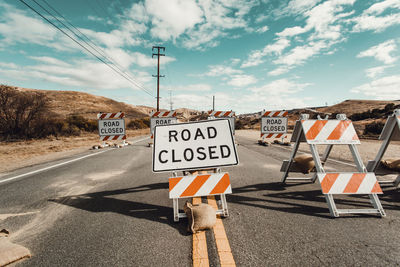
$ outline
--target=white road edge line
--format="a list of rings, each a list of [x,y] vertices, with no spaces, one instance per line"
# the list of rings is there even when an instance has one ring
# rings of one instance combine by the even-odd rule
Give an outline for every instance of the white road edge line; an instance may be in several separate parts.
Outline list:
[[[63,162],[50,166],[37,170],[22,174],[12,177],[4,179],[5,180],[0,180],[0,184],[13,180],[23,177],[33,174],[48,170],[54,168],[67,164],[86,158],[100,154],[112,150],[110,149],[102,151],[99,152],[87,155],[74,159],[64,162]],[[145,138],[133,141],[132,142],[132,143],[136,143],[140,142],[149,138],[150,137],[147,137]]]

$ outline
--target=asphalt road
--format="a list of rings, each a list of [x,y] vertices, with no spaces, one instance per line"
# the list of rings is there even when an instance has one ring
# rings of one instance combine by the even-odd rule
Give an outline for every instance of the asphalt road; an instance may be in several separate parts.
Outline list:
[[[25,246],[31,250],[33,257],[16,265],[26,266],[192,266],[192,240],[186,229],[186,219],[174,224],[172,214],[172,202],[168,198],[168,174],[155,174],[151,172],[151,151],[146,140],[121,149],[108,149],[104,152],[63,165],[2,183],[6,179],[98,152],[92,151],[70,158],[22,169],[0,177],[0,227],[10,230],[12,241]],[[392,266],[400,264],[400,190],[390,187],[383,188],[385,193],[380,199],[387,214],[386,218],[364,215],[348,216],[332,219],[318,183],[283,186],[279,184],[282,175],[279,170],[283,159],[288,159],[290,151],[287,147],[274,146],[266,147],[257,145],[255,140],[237,138],[240,166],[222,169],[230,173],[233,194],[227,196],[230,217],[223,219],[224,225],[234,258],[237,266],[304,266],[317,265]],[[337,197],[338,208],[367,208],[372,207],[365,196]],[[219,261],[212,235],[209,231],[207,236],[210,265],[218,267]],[[352,171],[352,167],[347,164],[328,161],[327,166],[330,170]]]

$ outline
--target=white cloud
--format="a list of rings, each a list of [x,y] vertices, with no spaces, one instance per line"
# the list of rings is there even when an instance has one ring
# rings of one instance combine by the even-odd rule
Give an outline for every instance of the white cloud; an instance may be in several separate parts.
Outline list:
[[[387,0],[377,3],[374,4],[367,9],[364,13],[367,14],[374,14],[378,15],[384,12],[386,9],[391,8],[396,9],[394,8],[400,9],[400,1],[398,0]]]
[[[380,66],[366,69],[365,72],[366,72],[366,76],[370,78],[374,78],[379,75],[383,73],[387,67],[390,67],[387,65],[385,66]]]
[[[368,83],[366,83],[352,89],[350,92],[355,93],[364,94],[365,96],[372,97],[376,99],[385,100],[389,100],[400,99],[400,75],[394,75],[392,76],[388,76],[380,78]]]
[[[59,84],[63,86],[69,86],[82,89],[114,89],[129,88],[135,90],[139,90],[138,88],[100,62],[89,60],[74,60],[69,63],[62,62],[54,58],[46,57],[37,57],[33,59],[46,64],[31,65],[22,67],[15,65],[0,69],[0,73],[9,78],[13,78],[21,80],[39,80]],[[132,72],[135,81],[139,84],[148,84],[151,78],[150,74],[142,71]]]
[[[292,67],[286,66],[281,66],[273,70],[268,72],[268,75],[273,76],[277,76],[288,72],[291,68]]]
[[[228,81],[227,84],[237,87],[243,87],[248,85],[253,84],[257,82],[257,80],[254,76],[250,75],[241,74],[239,75],[234,75],[228,78],[227,81]]]
[[[256,29],[255,32],[259,33],[263,33],[267,31],[268,31],[269,27],[267,26],[263,26],[263,27]]]
[[[354,18],[349,19],[348,22],[352,22],[356,24],[353,28],[353,31],[358,32],[363,31],[372,30],[376,32],[380,32],[393,25],[400,24],[400,14],[398,13],[392,12],[386,15],[378,16],[388,9],[400,9],[400,0],[386,0],[372,5],[367,9],[359,16]]]
[[[153,36],[165,41],[171,38],[174,39],[176,38],[187,30],[194,27],[197,24],[203,21],[203,12],[194,0],[172,0],[168,1],[160,0],[146,0],[145,5],[147,12],[151,17],[153,27],[150,31]]]
[[[312,42],[309,44],[301,46],[298,46],[292,49],[291,51],[284,55],[273,61],[276,64],[280,64],[290,66],[295,65],[299,65],[303,63],[308,59],[313,56],[317,54],[322,50],[326,48],[327,48],[327,44],[322,41],[318,41],[320,42]]]
[[[357,56],[358,58],[365,57],[374,57],[375,59],[380,61],[386,64],[390,64],[396,61],[398,59],[390,54],[395,51],[397,47],[395,42],[396,41],[392,39],[375,46],[372,47],[367,50],[360,52]]]
[[[212,87],[208,84],[188,84],[190,85],[185,85],[173,86],[165,87],[165,90],[179,91],[183,91],[188,92],[186,91],[201,92],[206,92],[211,91]]]
[[[243,72],[243,71],[235,69],[231,67],[224,65],[213,65],[209,66],[209,71],[204,75],[214,77],[220,76],[229,75],[239,74]]]
[[[242,68],[260,65],[261,64],[265,61],[265,56],[270,55],[280,55],[284,49],[288,47],[290,45],[290,41],[288,39],[284,38],[278,38],[275,43],[270,44],[265,46],[262,50],[258,50],[252,51],[248,57],[248,58],[241,66]]]
[[[259,87],[254,87],[249,89],[251,92],[256,93],[260,95],[271,95],[278,96],[276,95],[284,96],[296,93],[301,91],[306,87],[312,84],[308,83],[297,83],[293,81],[286,79],[278,79],[280,80],[275,80],[263,86]]]

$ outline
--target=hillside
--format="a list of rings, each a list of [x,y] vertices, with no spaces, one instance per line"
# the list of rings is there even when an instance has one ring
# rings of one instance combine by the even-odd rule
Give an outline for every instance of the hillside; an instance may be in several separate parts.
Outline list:
[[[360,113],[365,112],[369,110],[376,109],[382,109],[388,104],[392,103],[396,105],[400,104],[400,100],[392,101],[370,100],[346,100],[342,102],[335,105],[319,108],[315,109],[319,112],[328,113],[345,113],[348,117],[355,113]]]
[[[80,115],[89,119],[97,119],[97,113],[102,112],[115,112],[124,111],[127,118],[143,118],[148,116],[148,113],[144,111],[143,107],[139,107],[121,102],[116,101],[109,98],[94,95],[82,92],[72,91],[41,90],[35,89],[17,88],[18,90],[25,91],[34,91],[43,93],[50,99],[50,110],[62,117],[66,117],[69,115]],[[151,110],[151,107],[145,107]]]

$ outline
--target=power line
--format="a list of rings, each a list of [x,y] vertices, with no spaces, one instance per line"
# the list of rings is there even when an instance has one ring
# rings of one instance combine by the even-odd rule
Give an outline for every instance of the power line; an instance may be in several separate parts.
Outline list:
[[[65,27],[70,31],[77,37],[98,53],[98,54],[102,56],[114,64],[118,69],[120,71],[127,75],[139,88],[148,92],[150,92],[148,90],[141,85],[120,65],[108,55],[106,51],[105,51],[97,45],[84,34],[59,12],[53,7],[45,0],[42,0],[47,6],[53,10],[56,14],[64,19],[66,23],[67,23],[77,31],[81,34],[79,35],[73,30],[67,25],[66,25],[47,10],[42,6],[35,1],[37,0],[32,0],[49,14],[58,21]],[[86,40],[83,39],[80,35],[82,35]],[[100,52],[95,48],[97,48],[102,52]],[[91,46],[92,43],[95,47]],[[90,43],[86,41],[87,39]]]
[[[21,2],[30,9],[60,31],[69,38],[77,44],[88,52],[93,56],[106,65],[110,68],[115,72],[137,87],[151,96],[154,97],[153,95],[145,90],[139,86],[133,81],[128,77],[113,67],[112,65],[105,61],[103,59],[96,55],[86,47],[67,33],[62,29],[47,18],[34,8],[23,0],[18,0]],[[34,0],[33,1],[43,9],[47,10],[39,4]],[[61,23],[56,17],[47,11],[46,12],[48,13]]]

